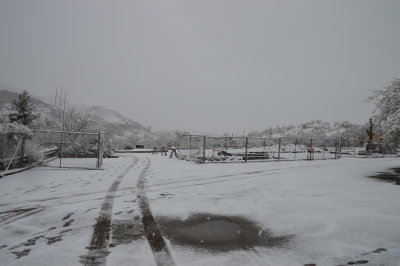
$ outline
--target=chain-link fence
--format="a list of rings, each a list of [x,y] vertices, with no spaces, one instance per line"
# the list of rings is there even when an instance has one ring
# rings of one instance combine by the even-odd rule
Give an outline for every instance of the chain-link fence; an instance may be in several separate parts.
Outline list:
[[[24,162],[23,157],[24,159],[24,134],[20,133],[0,133],[0,170],[6,170],[7,168],[11,169],[16,167],[23,166]]]
[[[344,138],[332,139],[296,138],[297,137],[287,138],[268,138],[246,137],[214,137],[199,135],[181,135],[179,143],[178,157],[185,160],[200,162],[237,162],[260,161],[283,160],[311,160],[338,159],[342,157],[378,157],[395,156],[395,149],[391,146],[376,142]]]
[[[44,166],[58,167],[77,168],[99,169],[102,165],[103,155],[102,138],[100,133],[73,132],[59,131],[49,131],[35,130],[32,137],[29,141],[36,145],[39,145],[42,153],[42,157],[41,164]]]
[[[56,131],[34,130],[30,134],[10,133],[0,134],[0,169],[3,170],[18,167],[22,167],[30,163],[38,163],[42,166],[72,168],[99,169],[103,161],[103,144],[102,135],[98,133]]]

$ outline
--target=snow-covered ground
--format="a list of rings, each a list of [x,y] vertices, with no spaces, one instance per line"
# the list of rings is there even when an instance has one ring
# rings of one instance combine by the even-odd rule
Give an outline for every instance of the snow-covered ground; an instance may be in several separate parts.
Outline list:
[[[145,190],[153,215],[156,219],[163,217],[183,219],[199,213],[242,217],[254,222],[262,229],[270,232],[275,236],[289,236],[286,244],[277,247],[256,246],[248,250],[212,251],[178,244],[164,236],[170,253],[176,265],[301,265],[312,263],[319,265],[345,265],[351,262],[369,262],[365,265],[400,265],[400,186],[368,178],[377,172],[400,166],[400,158],[373,159],[347,158],[336,160],[269,162],[197,164],[164,156],[147,154],[124,154],[118,159],[104,159],[104,170],[81,170],[37,168],[21,173],[0,178],[0,265],[80,265],[88,257],[94,226],[115,179],[122,178],[114,198],[111,215],[112,228],[106,260],[106,265],[155,265],[155,261],[139,219],[140,213],[137,201],[137,181],[143,169],[148,166],[146,158],[150,158],[151,164],[146,173]],[[121,231],[128,235],[121,238]]]
[[[7,176],[0,179],[0,265],[79,265],[83,256],[87,255],[93,232],[93,227],[99,214],[101,206],[110,187],[119,175],[124,175],[115,197],[112,212],[113,222],[138,220],[139,213],[136,203],[136,187],[137,177],[142,165],[141,160],[135,164],[133,157],[124,157],[116,159],[104,159],[103,170],[85,170],[46,168],[36,168],[19,174]],[[112,266],[113,261],[119,262],[113,255],[119,253],[122,247],[127,258],[125,262],[134,259],[140,263],[151,265],[154,260],[148,242],[143,238],[128,246],[123,245],[114,247],[108,259]],[[23,255],[24,250],[28,254],[17,259],[18,255]],[[125,170],[132,165],[134,165],[130,170]],[[141,251],[137,254],[132,251]],[[122,265],[117,262],[113,265]]]

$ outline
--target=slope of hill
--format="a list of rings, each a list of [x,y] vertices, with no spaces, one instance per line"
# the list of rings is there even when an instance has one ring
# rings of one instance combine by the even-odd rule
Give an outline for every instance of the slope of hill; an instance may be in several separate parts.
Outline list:
[[[146,128],[140,124],[124,116],[117,111],[98,106],[91,107],[71,107],[67,108],[69,112],[75,112],[75,116],[89,111],[91,119],[94,120],[93,125],[90,130],[103,131],[111,142],[114,142],[116,146],[130,145],[147,142],[153,138],[153,134],[151,133],[149,128]],[[54,105],[45,102],[33,96],[31,97],[34,107],[33,113],[38,116],[33,126],[38,129],[60,129],[61,114],[59,109],[55,108]],[[0,119],[7,120],[8,115],[13,112],[12,105],[13,100],[18,98],[18,93],[6,90],[0,90]]]
[[[283,126],[274,128],[267,129],[259,133],[254,133],[260,136],[271,137],[275,138],[280,137],[287,137],[310,138],[335,138],[341,136],[351,138],[359,138],[365,136],[365,126],[351,123],[347,121],[331,123],[325,122],[320,121],[322,120],[313,120],[308,122],[298,125]]]
[[[5,90],[1,90],[0,88],[0,118],[6,119],[10,113],[14,112],[12,108],[12,103],[15,99],[19,99],[18,98],[19,93],[11,91]],[[52,117],[55,113],[55,108],[51,105],[44,102],[34,97],[31,97],[32,102],[34,106],[33,114],[37,116],[46,117]]]
[[[75,107],[68,109],[78,114],[81,113],[90,112],[90,119],[93,121],[90,131],[100,131],[104,132],[107,140],[106,145],[109,145],[109,149],[116,148],[122,148],[128,145],[143,144],[147,147],[172,145],[176,140],[176,135],[171,131],[163,131],[152,133],[150,127],[147,128],[136,122],[124,116],[116,111],[99,106],[85,107]],[[361,125],[353,124],[347,121],[341,122],[330,123],[319,120],[314,120],[299,125],[281,126],[274,128],[267,129],[261,132],[251,132],[248,136],[267,137],[271,137],[275,138],[280,137],[317,138],[335,138],[341,136],[351,138],[365,138],[365,126]],[[35,97],[31,97],[35,107],[34,114],[40,116],[35,122],[34,127],[45,129],[60,129],[61,113],[60,109],[55,108],[53,104],[48,103]],[[8,117],[9,113],[13,112],[12,107],[12,101],[18,97],[18,93],[0,89],[0,120]]]
[[[118,112],[114,110],[105,108],[100,106],[93,106],[89,109],[97,115],[102,118],[102,120],[106,123],[114,124],[129,125],[134,128],[146,131],[148,130],[140,124],[124,116]]]

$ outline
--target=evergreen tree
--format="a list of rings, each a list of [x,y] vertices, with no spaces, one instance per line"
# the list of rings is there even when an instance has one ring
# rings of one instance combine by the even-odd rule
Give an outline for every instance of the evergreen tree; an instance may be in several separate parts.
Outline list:
[[[25,90],[20,94],[19,93],[18,99],[15,99],[12,104],[13,108],[16,112],[9,115],[9,118],[10,122],[15,123],[19,123],[24,125],[27,126],[31,124],[34,118],[34,115],[32,114],[33,108],[31,97],[28,92]]]

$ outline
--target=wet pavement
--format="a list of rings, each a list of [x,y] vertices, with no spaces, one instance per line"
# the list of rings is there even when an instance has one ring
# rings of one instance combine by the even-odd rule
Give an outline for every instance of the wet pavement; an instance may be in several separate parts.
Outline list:
[[[389,171],[385,172],[379,172],[375,175],[371,176],[368,177],[383,181],[392,183],[392,184],[396,185],[400,185],[400,168],[391,168]]]
[[[176,219],[171,217],[162,217],[156,218],[162,232],[173,244],[203,249],[214,252],[224,252],[241,249],[247,250],[257,246],[272,247],[285,247],[293,236],[275,236],[267,229],[258,227],[254,222],[241,217],[233,216],[227,216],[208,214],[196,214],[191,216],[185,220]]]
[[[134,220],[114,220],[112,224],[112,237],[111,242],[109,245],[110,247],[114,247],[121,244],[128,244],[136,240],[145,238],[145,233],[142,225],[139,221],[139,217],[138,217]]]

